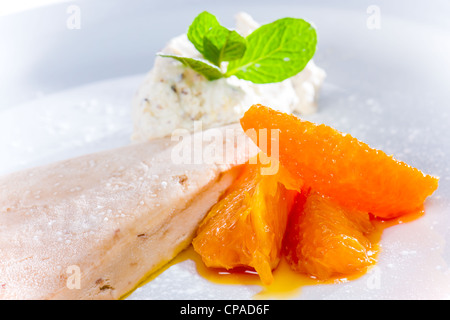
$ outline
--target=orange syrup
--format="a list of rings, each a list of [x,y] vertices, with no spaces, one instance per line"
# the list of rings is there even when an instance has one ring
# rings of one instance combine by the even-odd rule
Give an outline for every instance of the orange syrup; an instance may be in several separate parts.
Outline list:
[[[223,285],[235,285],[258,286],[262,289],[252,297],[255,299],[289,299],[299,297],[302,288],[306,286],[319,285],[328,285],[349,282],[364,276],[376,263],[376,259],[378,254],[381,249],[380,243],[383,232],[386,228],[410,222],[423,216],[424,210],[389,220],[384,220],[373,217],[372,221],[375,228],[368,237],[372,243],[374,263],[373,265],[357,273],[340,277],[336,277],[325,280],[316,279],[304,274],[293,271],[283,257],[277,267],[273,270],[274,280],[272,284],[268,285],[263,285],[258,275],[255,271],[243,268],[237,268],[230,270],[211,268],[206,267],[202,260],[200,255],[196,252],[191,245],[180,253],[171,261],[145,279],[139,286],[147,284],[172,266],[185,261],[190,260],[195,263],[198,274],[205,279],[213,283]]]

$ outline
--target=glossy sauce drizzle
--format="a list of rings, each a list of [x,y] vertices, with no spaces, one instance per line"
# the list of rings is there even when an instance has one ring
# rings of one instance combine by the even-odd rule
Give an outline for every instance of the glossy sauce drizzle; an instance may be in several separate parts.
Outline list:
[[[261,290],[252,298],[257,299],[287,299],[300,296],[301,288],[305,286],[342,283],[354,280],[366,274],[374,265],[355,274],[323,280],[314,279],[304,274],[298,273],[290,269],[288,263],[282,258],[276,269],[273,270],[274,280],[271,285],[265,286],[261,283],[260,279],[257,273],[251,270],[240,268],[230,270],[210,268],[206,267],[198,253],[197,254],[191,245],[179,254],[170,262],[146,279],[141,285],[145,284],[151,281],[170,267],[184,261],[190,260],[195,263],[198,274],[212,283],[223,285],[249,285],[261,287]],[[407,215],[396,219],[388,220],[373,219],[373,223],[375,227],[374,231],[368,236],[372,244],[375,259],[380,251],[380,242],[384,229],[393,226],[415,220],[423,215],[423,210],[416,213]]]

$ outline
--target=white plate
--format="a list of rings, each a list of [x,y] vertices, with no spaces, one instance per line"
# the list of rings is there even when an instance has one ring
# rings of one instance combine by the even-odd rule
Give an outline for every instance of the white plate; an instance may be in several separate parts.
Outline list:
[[[333,1],[317,1],[315,6],[302,5],[302,1],[277,1],[277,6],[265,1],[228,1],[219,5],[204,1],[90,1],[64,3],[0,17],[0,37],[3,48],[0,52],[0,174],[83,154],[128,144],[131,131],[130,102],[145,73],[151,68],[155,53],[172,37],[184,32],[192,19],[202,10],[207,10],[217,15],[222,23],[231,27],[235,12],[246,11],[263,23],[287,16],[301,17],[314,23],[318,29],[319,45],[315,61],[329,73],[319,103],[319,112],[306,119],[331,125],[391,154],[426,172],[440,177],[440,189],[426,202],[426,215],[418,220],[385,230],[381,241],[382,249],[375,271],[357,280],[339,284],[304,287],[294,298],[307,299],[450,299],[450,195],[450,94],[448,88],[450,81],[450,25],[445,15],[450,7],[446,2],[379,1],[375,11],[358,1],[350,1],[340,7]],[[250,299],[261,289],[256,286],[237,286],[213,284],[199,276],[192,261],[185,261],[170,268],[151,282],[135,291],[128,299]],[[80,29],[70,29],[71,5],[76,5],[80,13]],[[376,13],[378,7],[380,14],[380,29],[371,29]]]

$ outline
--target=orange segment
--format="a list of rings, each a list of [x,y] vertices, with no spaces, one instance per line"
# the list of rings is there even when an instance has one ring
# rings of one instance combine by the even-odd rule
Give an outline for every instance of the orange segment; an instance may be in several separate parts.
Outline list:
[[[322,280],[352,275],[365,271],[368,267],[376,262],[375,257],[376,250],[367,237],[374,229],[368,213],[344,209],[316,192],[308,196],[302,195],[298,197],[289,217],[289,221],[283,244],[283,251],[290,266],[294,270]]]
[[[272,130],[279,130],[278,149],[280,162],[291,174],[295,178],[302,181],[313,189],[331,198],[342,206],[368,212],[382,218],[392,218],[421,209],[426,198],[432,194],[438,186],[438,179],[429,175],[425,175],[419,170],[399,161],[379,150],[371,148],[366,144],[350,136],[325,125],[317,125],[294,116],[279,112],[260,105],[254,105],[245,114],[241,121],[241,125],[245,131],[252,129],[257,131],[261,129]],[[267,150],[273,150],[272,142],[269,135]],[[253,141],[259,146],[258,141]]]
[[[252,164],[246,164],[242,174],[233,184],[222,199],[213,207],[199,227],[197,235],[193,241],[193,246],[196,252],[200,254],[205,265],[209,267],[231,269],[239,267],[249,267],[255,269],[264,284],[269,284],[273,281],[272,270],[279,264],[283,236],[285,231],[288,214],[297,191],[288,191],[279,181],[281,172],[276,175],[260,175],[260,165]]]

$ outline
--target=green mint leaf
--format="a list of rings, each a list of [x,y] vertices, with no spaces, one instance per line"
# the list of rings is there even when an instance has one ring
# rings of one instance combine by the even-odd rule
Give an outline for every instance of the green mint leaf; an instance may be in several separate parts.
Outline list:
[[[236,31],[232,31],[222,26],[216,26],[208,31],[205,35],[203,41],[203,54],[205,58],[220,67],[220,63],[223,61],[230,61],[242,58],[246,50],[246,39],[240,35]]]
[[[316,49],[317,37],[315,29],[307,22],[301,19],[289,18],[283,18],[262,26],[254,31],[247,38],[247,49],[244,55],[241,59],[232,61],[229,63],[226,76],[234,75],[239,78],[257,83],[268,83],[279,82],[291,77],[302,71],[314,54]]]
[[[220,25],[215,16],[208,12],[204,11],[197,16],[192,23],[189,28],[187,33],[187,37],[199,52],[203,54],[204,52],[203,45],[204,41],[203,41],[205,34],[213,28]]]
[[[215,66],[210,64],[205,61],[200,60],[192,58],[183,57],[172,55],[158,54],[159,56],[164,57],[176,59],[184,65],[188,67],[205,76],[209,80],[215,80],[223,77],[224,76],[220,69]]]

